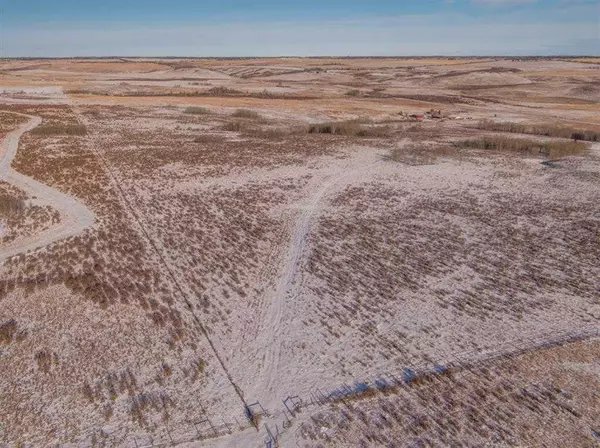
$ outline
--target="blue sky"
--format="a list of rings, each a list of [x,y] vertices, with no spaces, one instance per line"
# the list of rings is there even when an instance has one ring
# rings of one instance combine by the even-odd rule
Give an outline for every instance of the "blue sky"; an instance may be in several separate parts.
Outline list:
[[[220,0],[0,0],[0,57],[27,56],[225,56],[412,55],[477,55],[600,54],[600,0],[362,0],[304,0],[286,1],[264,0]]]

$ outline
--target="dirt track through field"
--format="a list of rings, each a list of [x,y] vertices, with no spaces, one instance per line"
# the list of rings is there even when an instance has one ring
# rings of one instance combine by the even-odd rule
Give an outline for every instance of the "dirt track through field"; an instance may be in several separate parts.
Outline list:
[[[263,336],[258,345],[263,347],[265,355],[262,368],[260,398],[265,399],[273,393],[278,377],[282,346],[286,339],[285,335],[286,315],[292,315],[293,303],[302,288],[301,267],[306,254],[309,234],[312,226],[326,203],[326,198],[344,186],[347,180],[353,180],[358,176],[365,177],[366,171],[377,165],[379,160],[348,170],[333,174],[300,206],[301,211],[296,221],[289,246],[283,261],[283,266],[270,303],[261,324],[262,328],[259,334]]]
[[[94,213],[78,200],[36,180],[17,172],[11,168],[11,163],[17,152],[20,138],[24,133],[33,129],[42,122],[41,117],[22,115],[30,118],[29,121],[7,135],[0,147],[0,179],[17,187],[26,193],[30,198],[34,198],[37,203],[48,205],[60,213],[60,222],[48,229],[32,236],[18,238],[5,245],[0,246],[0,264],[4,263],[7,258],[45,247],[60,240],[78,235],[88,228],[94,225],[95,219]]]

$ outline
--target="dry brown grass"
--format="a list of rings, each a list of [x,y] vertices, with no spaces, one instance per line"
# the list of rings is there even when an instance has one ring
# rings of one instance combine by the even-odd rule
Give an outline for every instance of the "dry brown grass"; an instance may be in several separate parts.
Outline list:
[[[355,119],[357,120],[352,120],[333,122],[335,121],[308,125],[307,132],[310,134],[327,134],[343,136],[347,136],[379,138],[384,138],[389,136],[391,132],[390,126],[384,125],[370,125],[368,121],[363,119]]]
[[[50,124],[46,125],[41,125],[32,130],[31,133],[35,135],[46,136],[61,136],[65,135],[78,136],[82,136],[87,134],[87,130],[85,126],[80,124]]]
[[[243,95],[243,92],[242,92],[238,90],[226,87],[214,87],[205,92],[206,95],[211,96],[238,96]]]
[[[600,410],[595,403],[599,383],[596,377],[574,369],[565,372],[564,365],[578,363],[597,366],[598,342],[583,343],[533,352],[521,356],[494,360],[484,365],[472,366],[464,370],[434,376],[425,381],[391,388],[356,399],[342,399],[340,403],[329,404],[301,424],[298,433],[305,443],[338,447],[352,446],[483,446],[491,443],[501,446],[595,446],[598,430],[594,423],[600,416]],[[554,429],[540,431],[550,425]],[[544,368],[533,368],[542,364]]]
[[[0,243],[4,243],[12,241],[18,237],[29,236],[48,228],[59,221],[60,217],[57,211],[48,206],[44,206],[28,204],[26,195],[20,190],[4,182],[0,182],[0,218],[3,222],[3,234],[0,238]]]
[[[77,297],[75,307],[126,320],[116,309],[123,310],[150,330],[155,359],[153,365],[132,366],[133,374],[110,373],[112,361],[126,370],[128,356],[137,350],[135,344],[123,350],[120,341],[106,339],[84,351],[65,352],[53,338],[42,340],[28,337],[24,344],[15,345],[21,329],[30,329],[39,337],[38,322],[44,322],[45,317],[31,318],[32,310],[23,309],[24,318],[11,312],[0,314],[0,323],[10,322],[0,333],[4,339],[12,341],[7,360],[0,369],[5,380],[0,394],[6,436],[9,444],[20,438],[22,428],[35,426],[37,433],[28,438],[39,444],[47,443],[46,428],[61,428],[60,418],[75,408],[78,415],[85,415],[96,421],[119,425],[133,417],[128,412],[135,397],[145,394],[157,394],[150,399],[151,407],[145,407],[146,399],[140,398],[137,415],[145,422],[160,423],[175,413],[169,393],[185,386],[186,395],[192,387],[196,392],[192,399],[197,404],[208,379],[201,374],[207,369],[214,376],[214,358],[204,347],[197,327],[166,274],[160,270],[160,262],[118,199],[109,179],[87,144],[88,140],[75,135],[39,135],[27,133],[22,137],[15,161],[18,170],[40,181],[76,196],[88,205],[100,219],[96,227],[77,237],[61,241],[41,251],[11,258],[3,265],[0,280],[0,309],[26,298],[54,296],[46,290],[59,287],[67,297]],[[11,410],[17,401],[16,393],[3,386],[17,375],[34,375],[44,383],[44,400],[57,409],[52,418],[43,422],[24,422]],[[59,125],[75,124],[77,117],[66,107],[17,106],[22,112],[40,116],[47,122]],[[78,427],[76,436],[58,434],[50,436],[67,442],[67,437],[76,437],[82,445],[89,441],[89,425],[73,418],[73,428]],[[94,108],[90,125],[92,137],[101,129],[94,126],[105,116],[109,122],[113,117],[101,108]],[[152,379],[160,371],[163,384],[136,384],[136,377]],[[62,407],[60,395],[72,388],[67,409]],[[62,328],[77,328],[77,319],[65,319]],[[111,352],[110,362],[106,363],[88,357],[102,358],[107,351]],[[64,311],[52,310],[62,323]],[[188,143],[197,128],[183,136]],[[33,385],[29,390],[33,396],[40,391]],[[32,398],[21,406],[27,407],[37,398]],[[144,349],[141,359],[146,359],[148,351]],[[187,353],[182,357],[170,355],[182,352]],[[79,336],[87,334],[85,330],[77,330]],[[11,319],[18,322],[17,333]],[[120,332],[121,341],[129,337]],[[122,110],[114,109],[116,115],[123,114]],[[181,119],[191,119],[179,113]],[[119,331],[130,331],[121,327]]]
[[[307,132],[309,133],[322,134],[345,135],[356,135],[361,129],[361,122],[357,120],[351,120],[353,121],[333,122],[328,122],[316,124],[312,124],[308,127]]]
[[[0,111],[0,139],[4,138],[7,133],[14,130],[21,124],[27,122],[28,118],[21,115],[16,114],[3,111]]]
[[[211,134],[203,134],[205,135],[200,135],[193,138],[193,142],[195,143],[204,144],[215,144],[224,143],[225,139],[223,136]]]
[[[220,406],[228,398],[212,396],[215,359],[200,344],[202,339],[156,255],[116,195],[117,189],[100,167],[89,142],[109,161],[143,224],[192,298],[191,306],[226,351],[244,334],[247,342],[269,299],[264,289],[274,281],[301,203],[336,168],[355,164],[351,151],[380,151],[387,141],[357,141],[354,137],[395,135],[431,141],[434,131],[446,138],[465,138],[465,129],[455,122],[426,122],[408,130],[396,123],[374,124],[366,121],[339,131],[337,122],[325,134],[307,132],[305,122],[297,118],[262,120],[182,111],[192,101],[181,98],[176,107],[157,106],[168,101],[118,100],[148,106],[131,108],[84,106],[90,98],[77,100],[86,117],[90,139],[68,134],[24,135],[16,162],[19,170],[85,201],[96,213],[99,223],[84,235],[8,261],[0,279],[0,309],[10,302],[14,309],[0,318],[36,333],[23,344],[17,346],[14,325],[5,327],[12,345],[2,348],[9,364],[20,367],[26,389],[10,391],[10,375],[0,401],[8,404],[8,444],[21,437],[32,445],[89,445],[88,424],[129,431],[131,417],[156,437],[162,421],[189,416],[201,405],[211,403],[224,418],[234,415]],[[564,297],[580,304],[581,316],[594,296],[598,264],[596,206],[584,201],[574,204],[528,195],[505,194],[505,184],[494,184],[494,192],[471,194],[488,173],[469,164],[455,171],[474,183],[463,189],[442,177],[451,161],[443,166],[414,168],[380,163],[377,181],[397,169],[396,181],[408,174],[413,184],[372,184],[366,175],[331,203],[336,191],[328,190],[325,207],[316,208],[302,262],[298,303],[305,304],[325,342],[313,351],[328,350],[345,359],[348,378],[362,368],[378,369],[384,357],[395,364],[471,342],[471,327],[490,329],[489,319],[517,321],[522,314],[545,312]],[[456,392],[478,382],[476,377],[431,391],[416,381],[398,403],[384,403],[374,412],[359,408],[348,410],[366,445],[383,446],[401,443],[385,434],[389,427],[413,438],[406,445],[478,444],[482,426],[499,422],[500,443],[513,444],[511,425],[500,417],[476,414],[502,407],[475,392],[464,397]],[[389,116],[405,102],[340,98],[339,104],[274,102],[269,106],[287,108],[285,116],[343,116],[363,114],[365,105],[376,104],[381,117]],[[462,151],[450,146],[425,144],[392,151],[389,159],[411,164],[429,163]],[[53,126],[77,126],[77,119],[66,107],[22,107]],[[148,94],[278,97],[268,92],[251,94],[231,89],[193,92],[149,88]],[[194,101],[201,106],[262,108],[256,101],[218,98]],[[249,383],[242,359],[234,350],[226,356],[242,389]],[[79,316],[93,318],[93,324],[68,319],[56,305],[68,299]],[[538,406],[535,398],[509,396],[514,414]],[[18,301],[28,298],[29,309],[42,309],[37,320],[19,314]],[[102,334],[85,355],[80,355],[87,329],[88,335]],[[40,336],[46,322],[61,337],[48,341]],[[129,332],[130,316],[139,316],[144,332]],[[134,446],[141,440],[100,440],[107,445]],[[403,312],[415,314],[410,325],[397,324]],[[74,440],[63,435],[63,421],[73,425]],[[330,373],[338,358],[320,355]],[[365,79],[364,91],[377,88],[376,77]],[[55,385],[62,378],[66,384],[55,393],[41,379]],[[518,382],[511,392],[537,392]],[[47,394],[41,397],[29,392],[41,383]],[[542,170],[547,177],[566,173],[566,169]],[[301,354],[297,338],[283,343]],[[39,414],[39,402],[48,403],[52,413]],[[455,327],[465,328],[458,343],[452,336]],[[294,364],[279,377],[284,385]],[[297,326],[280,336],[295,338]],[[449,326],[441,309],[456,318]],[[298,377],[299,389],[312,370]],[[35,354],[38,350],[42,373],[37,372]],[[60,353],[60,364],[52,364],[53,353]],[[436,176],[449,186],[438,190]],[[151,351],[157,354],[151,363],[144,356]],[[494,383],[480,384],[492,393]],[[541,396],[557,394],[544,387]],[[321,428],[316,427],[316,438],[324,438]],[[546,189],[541,181],[530,189]],[[13,354],[27,348],[26,357]],[[374,393],[369,400],[386,398]],[[408,198],[409,189],[420,193]]]
[[[538,125],[510,122],[495,122],[491,120],[483,120],[476,125],[478,129],[502,132],[539,135],[543,136],[595,142],[600,140],[600,133],[595,131],[575,128],[558,125]]]
[[[446,144],[436,144],[412,143],[404,146],[391,149],[389,153],[384,156],[386,160],[403,163],[409,165],[423,165],[435,163],[441,158],[459,155],[459,150]]]
[[[239,118],[252,119],[256,119],[260,118],[260,114],[254,111],[247,109],[237,109],[232,115],[232,117]]]
[[[56,353],[52,352],[48,349],[44,348],[36,352],[35,357],[39,370],[44,373],[49,373],[53,365],[57,365],[59,361]]]
[[[281,93],[265,90],[257,92],[253,91],[243,91],[223,86],[219,86],[213,87],[207,90],[198,90],[194,89],[177,87],[173,88],[165,87],[143,87],[136,90],[129,90],[127,85],[125,90],[122,89],[117,92],[108,89],[102,90],[98,89],[92,90],[87,89],[67,90],[66,93],[71,94],[81,94],[99,96],[109,96],[125,98],[130,97],[168,97],[191,98],[200,97],[211,98],[252,98],[270,100],[309,100],[314,98],[309,96],[291,93]]]
[[[564,141],[556,141],[544,142],[527,139],[499,137],[483,137],[476,139],[464,140],[456,144],[457,147],[478,149],[516,153],[526,155],[541,155],[546,157],[551,160],[584,153],[589,148],[586,144],[578,142]]]
[[[319,218],[318,231],[312,235],[312,250],[308,258],[307,271],[315,277],[313,293],[320,299],[305,319],[322,320],[320,326],[332,341],[347,326],[364,335],[363,342],[376,353],[383,347],[392,347],[395,352],[406,355],[406,342],[398,331],[377,332],[374,323],[390,319],[408,296],[418,295],[441,310],[451,309],[456,315],[481,319],[520,319],[551,306],[553,294],[571,294],[586,300],[595,300],[594,279],[598,277],[598,269],[594,261],[600,259],[600,246],[583,242],[595,240],[599,224],[590,219],[598,209],[593,200],[583,198],[577,203],[566,203],[555,198],[544,198],[541,190],[534,200],[529,196],[478,190],[473,194],[437,191],[423,198],[384,184],[349,187],[332,202],[331,211]],[[459,272],[469,272],[469,282],[454,288],[429,286],[439,280],[443,284]],[[548,241],[562,241],[559,246]],[[361,320],[366,313],[372,318]]]
[[[148,259],[148,249],[128,222],[129,218],[112,192],[99,188],[110,183],[98,161],[84,145],[78,135],[65,135],[58,143],[52,135],[27,133],[21,138],[21,145],[14,162],[15,169],[52,186],[75,195],[92,207],[97,214],[111,216],[97,232],[57,243],[46,251],[31,257],[16,257],[7,263],[7,275],[0,282],[0,297],[8,293],[17,278],[16,287],[41,288],[59,282],[104,308],[117,301],[124,303],[138,303],[148,314],[151,321],[164,325],[170,325],[177,322],[173,327],[180,327],[180,319],[176,311],[169,308],[173,300],[156,278],[156,270]],[[68,128],[78,122],[69,109],[59,106],[48,108],[18,107],[31,115],[40,115],[56,129]],[[48,139],[53,139],[53,145],[48,149]]]
[[[16,214],[21,214],[25,211],[26,205],[25,201],[23,197],[16,197],[8,194],[4,194],[0,192],[0,217],[9,218]]]
[[[212,113],[208,108],[202,107],[187,107],[184,111],[185,113],[195,115],[209,115]]]
[[[157,170],[166,165],[180,163],[193,170],[202,169],[204,174],[223,175],[236,168],[264,167],[303,163],[310,157],[332,154],[340,150],[339,143],[345,136],[331,136],[325,139],[318,135],[306,133],[305,124],[287,120],[282,122],[275,120],[235,118],[228,116],[213,116],[205,121],[202,117],[194,118],[186,114],[176,114],[167,118],[151,109],[145,109],[143,115],[150,125],[148,129],[136,129],[134,123],[141,115],[141,111],[131,108],[96,108],[88,113],[93,119],[100,144],[113,165],[120,167],[130,178],[143,179],[157,174]],[[200,132],[191,125],[201,121],[203,128]],[[175,172],[168,173],[175,179],[186,174]],[[239,137],[230,135],[225,132],[240,133]],[[31,163],[38,165],[35,158],[31,156]]]
[[[98,94],[97,92],[92,90],[86,89],[66,89],[65,88],[64,93],[68,95],[70,94],[75,95],[87,95]]]
[[[20,330],[17,322],[14,318],[7,321],[0,325],[0,346],[9,344],[13,342],[22,342],[26,338],[27,334],[27,330]]]
[[[221,130],[228,132],[241,132],[245,130],[247,126],[245,122],[239,121],[231,121],[227,122],[221,126]]]

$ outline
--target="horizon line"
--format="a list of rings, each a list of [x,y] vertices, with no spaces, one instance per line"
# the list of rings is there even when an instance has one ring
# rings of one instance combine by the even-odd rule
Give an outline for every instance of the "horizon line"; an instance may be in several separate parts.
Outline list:
[[[416,59],[432,59],[436,58],[455,59],[472,59],[481,58],[514,59],[537,58],[599,58],[600,54],[595,55],[589,54],[550,54],[538,55],[534,54],[528,55],[487,55],[483,54],[479,55],[397,55],[393,56],[357,55],[352,56],[348,55],[343,56],[339,55],[305,56],[291,55],[269,56],[262,56],[258,55],[252,56],[165,56],[158,55],[152,56],[126,56],[122,55],[84,56],[8,56],[6,57],[0,56],[0,60],[20,60],[24,59],[35,60],[54,60],[77,59],[196,59],[200,60],[205,59]]]

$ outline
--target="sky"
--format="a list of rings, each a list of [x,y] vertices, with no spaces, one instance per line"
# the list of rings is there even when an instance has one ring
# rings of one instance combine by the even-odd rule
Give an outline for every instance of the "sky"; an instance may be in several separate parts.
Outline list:
[[[238,56],[380,56],[567,55],[600,55],[600,0],[282,0],[0,0],[0,57],[137,56],[233,57]]]

